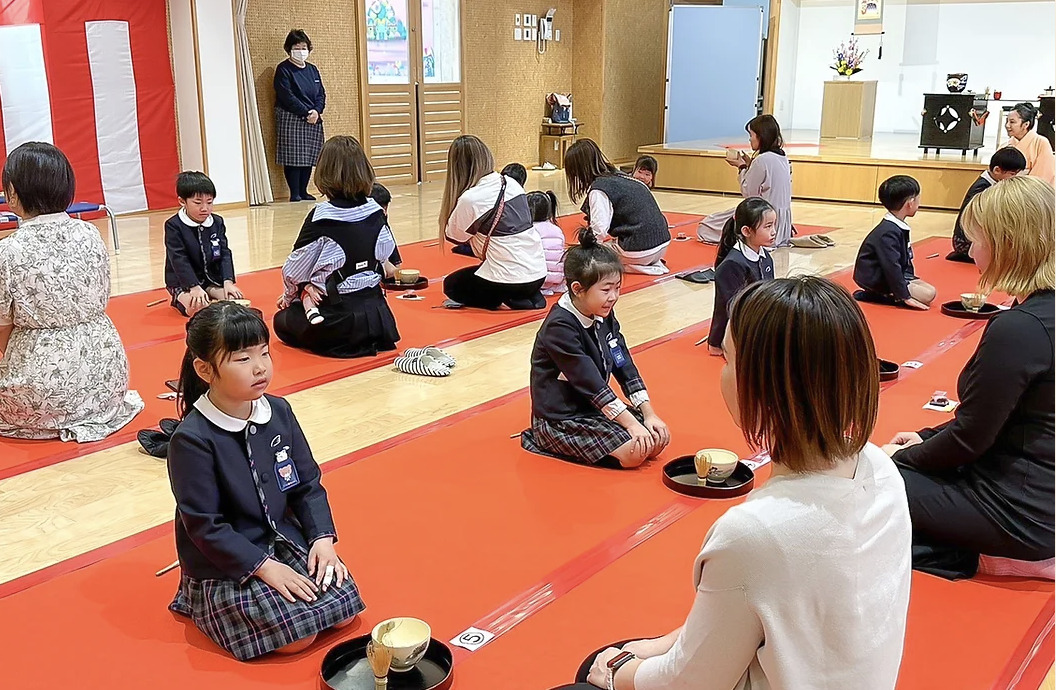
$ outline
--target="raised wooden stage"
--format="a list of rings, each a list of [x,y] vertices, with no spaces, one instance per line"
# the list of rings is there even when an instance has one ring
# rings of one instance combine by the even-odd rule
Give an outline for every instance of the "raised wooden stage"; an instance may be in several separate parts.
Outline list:
[[[929,153],[926,157],[918,147],[919,135],[878,133],[870,140],[820,139],[818,131],[794,130],[785,133],[786,151],[792,163],[793,194],[795,198],[829,201],[876,203],[879,183],[892,175],[905,174],[915,177],[922,186],[922,207],[958,210],[966,191],[985,168],[994,149],[982,149],[977,157],[972,155],[962,158],[959,152],[945,151],[941,154]],[[726,146],[748,149],[746,138],[742,140],[684,142],[643,146],[637,150],[657,158],[660,167],[655,181],[657,188],[740,194],[737,175],[724,159]]]

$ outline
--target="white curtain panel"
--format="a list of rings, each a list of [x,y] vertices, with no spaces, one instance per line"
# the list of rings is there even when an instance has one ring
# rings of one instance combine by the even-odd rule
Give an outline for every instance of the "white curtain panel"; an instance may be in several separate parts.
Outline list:
[[[271,189],[270,180],[253,79],[253,73],[246,23],[249,0],[236,0],[236,47],[240,68],[240,81],[239,86],[243,100],[245,121],[244,140],[249,178],[250,205],[260,205],[271,203],[274,199]]]

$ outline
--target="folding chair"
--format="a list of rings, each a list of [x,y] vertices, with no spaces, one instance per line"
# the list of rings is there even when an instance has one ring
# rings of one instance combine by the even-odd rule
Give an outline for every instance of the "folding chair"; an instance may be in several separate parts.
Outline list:
[[[101,204],[80,201],[82,202],[75,202],[67,208],[66,212],[70,215],[81,219],[83,213],[105,212],[109,220],[115,255],[120,253],[120,244],[116,218],[107,205]]]

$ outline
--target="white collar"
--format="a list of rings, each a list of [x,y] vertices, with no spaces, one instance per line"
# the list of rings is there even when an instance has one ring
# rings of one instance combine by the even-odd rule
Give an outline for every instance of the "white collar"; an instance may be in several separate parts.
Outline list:
[[[980,176],[985,179],[992,185],[996,184],[998,182],[991,175],[989,170],[984,170]]]
[[[208,228],[213,225],[213,217],[211,213],[204,222],[200,223],[195,222],[186,212],[182,206],[178,213],[181,222],[190,227],[203,227]]]
[[[583,328],[588,329],[592,328],[595,323],[601,322],[605,319],[597,316],[590,317],[585,315],[579,311],[572,301],[570,291],[563,294],[558,301],[558,305],[566,310],[575,316]]]
[[[32,226],[32,225],[62,222],[71,218],[66,212],[57,212],[59,213],[44,214],[28,219],[22,221],[21,227]]]
[[[902,229],[907,231],[911,231],[911,227],[905,221],[898,218],[889,212],[885,215],[884,219],[892,222]]]
[[[757,262],[762,258],[766,256],[766,252],[765,248],[761,247],[759,252],[752,250],[747,244],[742,241],[738,241],[734,247],[743,254],[749,261]]]
[[[270,421],[272,414],[270,403],[264,396],[252,402],[251,412],[248,420],[239,419],[226,414],[213,404],[206,393],[200,397],[194,404],[194,408],[200,412],[208,421],[225,431],[234,432],[244,431],[247,425],[251,422],[255,424],[265,424]]]

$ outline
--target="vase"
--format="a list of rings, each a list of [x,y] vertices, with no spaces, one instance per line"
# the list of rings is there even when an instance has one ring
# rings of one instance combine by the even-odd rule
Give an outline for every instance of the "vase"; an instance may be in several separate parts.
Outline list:
[[[837,74],[837,80],[844,81],[850,81],[852,77],[852,75],[846,74]]]

